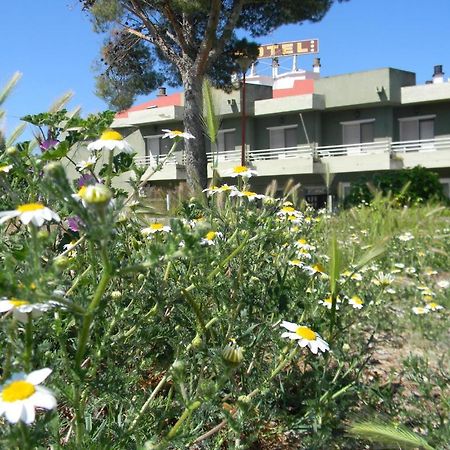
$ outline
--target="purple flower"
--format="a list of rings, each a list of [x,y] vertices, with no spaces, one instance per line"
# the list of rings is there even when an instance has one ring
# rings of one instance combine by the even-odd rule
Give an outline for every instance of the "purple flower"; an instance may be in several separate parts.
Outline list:
[[[48,139],[41,141],[39,144],[40,149],[44,152],[55,147],[59,144],[59,141],[54,139]]]
[[[67,225],[70,230],[74,232],[78,232],[83,225],[84,225],[80,218],[78,216],[75,216],[67,218]]]
[[[96,178],[91,174],[84,174],[77,180],[77,184],[79,188],[80,188],[84,186],[96,184],[97,182]]]

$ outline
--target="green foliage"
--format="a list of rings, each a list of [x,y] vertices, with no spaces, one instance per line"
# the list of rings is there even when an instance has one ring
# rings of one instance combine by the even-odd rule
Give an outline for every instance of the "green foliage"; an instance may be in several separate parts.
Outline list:
[[[350,434],[379,443],[393,445],[397,444],[402,448],[415,448],[419,447],[428,450],[433,450],[433,447],[430,446],[425,439],[418,435],[403,427],[396,426],[382,422],[370,421],[365,422],[356,422],[352,423],[348,430]]]
[[[423,203],[431,200],[438,201],[445,201],[442,185],[440,184],[438,175],[432,171],[423,167],[417,166],[411,169],[404,169],[397,171],[392,171],[376,174],[369,180],[362,180],[356,183],[352,183],[350,192],[344,201],[347,206],[357,205],[361,203],[370,203],[374,198],[374,191],[379,191],[384,195],[392,195],[399,206],[409,205],[419,203]]]

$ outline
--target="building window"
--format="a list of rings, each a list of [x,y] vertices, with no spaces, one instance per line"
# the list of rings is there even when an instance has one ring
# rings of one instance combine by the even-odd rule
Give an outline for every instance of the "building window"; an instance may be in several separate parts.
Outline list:
[[[162,157],[163,159],[171,149],[173,143],[171,139],[162,139],[162,135],[155,135],[151,136],[144,136],[145,142],[145,155],[148,157],[152,157],[157,163]]]
[[[344,200],[350,193],[351,189],[351,183],[349,182],[340,182],[338,186],[338,193],[340,200]]]
[[[445,196],[449,199],[450,199],[450,178],[442,178],[439,180],[443,188],[443,192]]]
[[[217,146],[218,152],[225,152],[234,151],[236,145],[235,141],[236,129],[227,129],[223,130],[219,130],[217,138]]]
[[[373,142],[374,140],[374,125],[375,119],[367,119],[365,120],[354,121],[346,122],[341,122],[342,128],[342,139],[343,145],[349,145],[362,143]]]
[[[297,125],[290,125],[288,126],[272,127],[268,128],[269,132],[269,143],[270,149],[279,149],[297,147],[298,143],[297,134]]]
[[[434,139],[434,127],[435,115],[429,115],[431,116],[426,116],[403,118],[399,118],[400,138],[401,141],[412,141],[421,140]]]

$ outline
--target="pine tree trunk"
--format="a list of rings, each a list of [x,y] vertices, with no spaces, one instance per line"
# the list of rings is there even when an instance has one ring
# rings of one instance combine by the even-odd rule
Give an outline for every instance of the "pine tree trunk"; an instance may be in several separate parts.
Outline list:
[[[185,130],[193,135],[195,139],[185,140],[185,153],[186,159],[187,181],[189,186],[194,193],[207,187],[207,162],[202,119],[203,113],[202,82],[202,78],[194,76],[193,71],[183,76],[184,100],[184,124]]]

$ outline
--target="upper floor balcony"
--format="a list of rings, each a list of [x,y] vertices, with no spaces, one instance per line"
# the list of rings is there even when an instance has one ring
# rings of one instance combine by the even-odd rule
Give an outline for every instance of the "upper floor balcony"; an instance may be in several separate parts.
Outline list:
[[[388,139],[365,143],[329,146],[319,146],[314,143],[295,147],[273,148],[257,150],[247,149],[246,154],[246,161],[257,170],[259,176],[275,177],[282,175],[319,174],[327,171],[331,173],[342,173],[390,170],[413,167],[419,165],[429,168],[437,168],[450,167],[450,136],[434,139],[392,142]],[[186,176],[184,154],[180,152],[167,158],[163,156],[156,158],[149,156],[136,158],[136,163],[142,166],[148,166],[150,171],[154,171],[158,164],[163,167],[154,174],[153,180],[183,180]],[[241,158],[241,149],[223,152],[211,152],[207,154],[208,162],[208,176],[212,177],[212,169],[216,168],[223,177],[235,166],[240,164]]]

